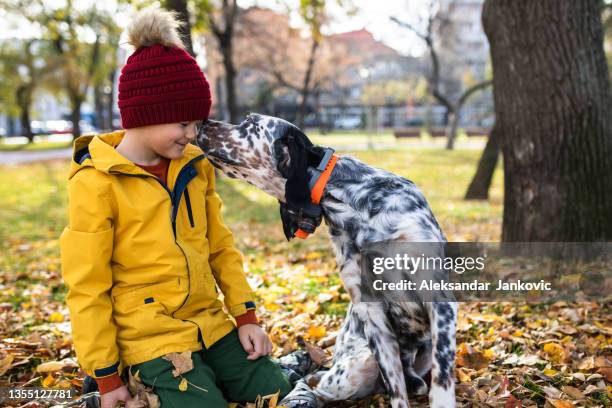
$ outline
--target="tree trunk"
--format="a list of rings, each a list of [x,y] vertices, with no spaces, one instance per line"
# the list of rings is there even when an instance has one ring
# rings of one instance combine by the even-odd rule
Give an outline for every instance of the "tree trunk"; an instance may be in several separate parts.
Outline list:
[[[229,122],[234,124],[238,122],[238,115],[236,92],[235,82],[236,72],[232,57],[232,42],[231,39],[222,46],[223,62],[225,70],[225,83],[226,93],[227,109],[229,116]]]
[[[104,84],[94,86],[94,114],[95,122],[93,125],[97,128],[102,129],[103,125],[105,121],[104,102]]]
[[[104,125],[104,128],[109,131],[110,131],[114,128],[113,124],[114,116],[114,109],[115,103],[114,99],[115,79],[117,69],[113,69],[109,74],[108,78],[109,84],[111,90],[109,94],[108,94],[106,110],[107,112],[107,121]]]
[[[490,187],[499,156],[499,133],[497,130],[496,125],[491,129],[490,134],[483,152],[478,164],[476,172],[469,186],[465,196],[465,200],[487,200]]]
[[[603,33],[598,0],[486,0],[483,9],[483,23],[490,45],[494,78],[494,93],[496,120],[501,137],[504,162],[505,192],[502,240],[508,242],[525,241],[611,241],[612,234],[612,119],[609,109],[612,103],[608,69],[603,48]]]
[[[16,94],[17,104],[19,108],[20,114],[20,119],[21,131],[22,135],[28,139],[28,143],[32,143],[34,136],[31,129],[30,109],[31,105],[31,96],[32,91],[29,86],[23,85],[17,88]]]
[[[81,114],[80,110],[81,110],[82,101],[80,98],[73,95],[71,99],[71,119],[73,126],[73,139],[78,138],[81,134],[80,125],[79,125],[81,118]]]
[[[21,132],[24,136],[28,138],[28,143],[32,143],[34,140],[34,136],[32,133],[32,128],[30,125],[30,108],[32,105],[32,89],[27,85],[21,85],[17,90],[17,104],[19,107],[19,117],[21,128]]]
[[[182,39],[186,49],[195,59],[195,54],[193,48],[193,44],[192,40],[191,31],[190,14],[188,9],[186,0],[166,0],[165,5],[165,9],[176,11],[178,15],[180,21],[185,22],[179,28],[179,33]]]
[[[316,52],[318,48],[319,43],[317,39],[313,39],[312,42],[310,54],[302,88],[301,95],[301,99],[300,106],[297,117],[296,123],[299,128],[303,128],[306,112],[308,99],[310,92],[310,86],[312,74],[314,68]]]
[[[446,150],[453,150],[458,131],[459,119],[460,119],[459,110],[454,108],[448,110],[448,120],[446,132],[447,140]]]

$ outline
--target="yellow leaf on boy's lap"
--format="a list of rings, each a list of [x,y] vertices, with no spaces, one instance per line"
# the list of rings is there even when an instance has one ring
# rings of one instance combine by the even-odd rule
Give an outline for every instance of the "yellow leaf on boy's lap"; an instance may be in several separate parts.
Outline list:
[[[179,385],[179,390],[183,392],[187,390],[188,386],[188,382],[186,378],[182,378],[182,379]]]
[[[177,377],[182,374],[189,372],[193,369],[193,361],[191,357],[191,351],[186,351],[181,353],[170,353],[163,356],[163,359],[172,362],[175,369],[172,372],[173,376]]]

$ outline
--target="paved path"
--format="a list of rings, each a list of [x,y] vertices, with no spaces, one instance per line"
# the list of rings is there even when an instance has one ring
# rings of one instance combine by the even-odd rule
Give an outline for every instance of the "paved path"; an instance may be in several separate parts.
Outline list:
[[[18,164],[48,160],[65,159],[70,158],[72,150],[72,148],[63,148],[65,149],[60,149],[37,151],[0,151],[0,165],[5,164]]]

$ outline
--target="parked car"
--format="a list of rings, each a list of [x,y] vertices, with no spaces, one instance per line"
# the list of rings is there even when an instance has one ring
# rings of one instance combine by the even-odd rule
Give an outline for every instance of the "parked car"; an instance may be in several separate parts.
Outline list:
[[[343,116],[339,117],[334,120],[334,127],[338,129],[354,129],[362,127],[362,122],[361,117],[355,115],[353,116]]]
[[[37,135],[48,134],[49,132],[47,128],[45,123],[41,121],[34,120],[30,122],[30,128],[33,135]]]
[[[49,132],[53,134],[67,134],[72,133],[72,122],[65,120],[50,120],[46,122],[46,126]]]
[[[420,127],[424,126],[425,122],[424,122],[423,118],[419,117],[414,117],[405,121],[405,126],[412,127]]]

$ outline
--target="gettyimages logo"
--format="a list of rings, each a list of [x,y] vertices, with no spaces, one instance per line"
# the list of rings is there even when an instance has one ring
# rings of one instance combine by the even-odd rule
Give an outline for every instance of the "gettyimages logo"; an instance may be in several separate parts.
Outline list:
[[[361,261],[361,278],[362,298],[366,301],[379,301],[391,298],[396,301],[529,301],[538,302],[564,300],[603,300],[612,292],[612,243],[431,243],[395,242],[387,241],[373,244],[364,249]]]

